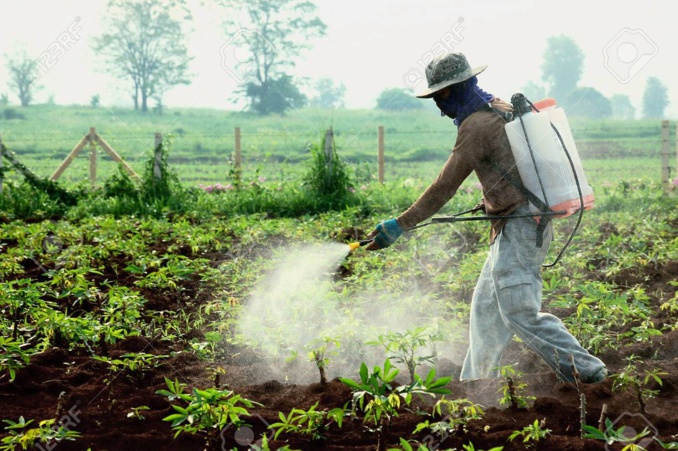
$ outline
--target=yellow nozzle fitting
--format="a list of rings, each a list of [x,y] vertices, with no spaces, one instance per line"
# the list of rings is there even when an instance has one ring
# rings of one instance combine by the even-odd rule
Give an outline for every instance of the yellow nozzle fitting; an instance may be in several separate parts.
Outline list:
[[[350,251],[353,251],[357,249],[362,246],[364,246],[372,242],[374,240],[372,239],[367,239],[357,242],[355,242],[348,244]]]

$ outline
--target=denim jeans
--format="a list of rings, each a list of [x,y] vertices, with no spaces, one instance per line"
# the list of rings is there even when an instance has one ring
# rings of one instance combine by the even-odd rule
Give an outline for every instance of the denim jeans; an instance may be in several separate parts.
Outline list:
[[[473,295],[470,316],[470,343],[459,379],[466,380],[499,377],[499,372],[495,368],[499,366],[503,350],[514,335],[518,336],[526,346],[539,355],[562,379],[570,382],[574,380],[571,362],[572,357],[581,379],[585,380],[606,366],[601,360],[589,354],[569,332],[560,319],[553,315],[540,312],[542,301],[542,280],[540,271],[553,235],[552,224],[545,229],[542,247],[536,247],[537,222],[530,217],[509,219],[504,228],[490,247],[490,252],[482,270]],[[527,207],[522,207],[515,213],[528,213]]]

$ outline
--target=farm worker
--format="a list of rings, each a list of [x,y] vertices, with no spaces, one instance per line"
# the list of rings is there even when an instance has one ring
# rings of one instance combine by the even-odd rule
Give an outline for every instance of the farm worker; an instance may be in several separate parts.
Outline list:
[[[575,381],[571,362],[573,358],[580,381],[586,383],[603,381],[607,374],[604,363],[584,349],[556,316],[540,312],[542,301],[542,281],[540,270],[550,244],[553,232],[551,223],[543,230],[541,244],[537,240],[538,222],[530,217],[491,220],[490,249],[473,294],[470,315],[470,343],[459,379],[466,380],[499,377],[498,367],[505,347],[515,334],[565,380]],[[432,216],[453,197],[464,180],[474,171],[483,187],[482,207],[487,214],[503,216],[529,213],[528,201],[519,189],[502,176],[497,167],[512,178],[520,178],[505,130],[505,123],[510,116],[511,106],[477,86],[477,77],[487,66],[471,67],[462,53],[450,53],[434,59],[426,68],[427,88],[416,95],[420,98],[432,98],[444,116],[450,117],[458,128],[458,134],[453,151],[437,178],[406,211],[396,218],[382,222],[368,235],[375,239],[365,249],[374,250],[389,247],[405,231]]]

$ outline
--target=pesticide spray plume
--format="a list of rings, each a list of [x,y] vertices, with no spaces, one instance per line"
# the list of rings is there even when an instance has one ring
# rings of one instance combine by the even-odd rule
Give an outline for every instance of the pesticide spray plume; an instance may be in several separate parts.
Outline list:
[[[318,371],[310,356],[314,349],[325,346],[328,352],[329,364],[326,369],[328,381],[337,376],[354,377],[363,361],[370,365],[384,364],[385,352],[383,347],[371,346],[366,343],[378,340],[379,335],[395,332],[401,333],[423,325],[432,326],[433,311],[421,309],[422,299],[428,295],[428,290],[414,281],[406,291],[391,292],[382,285],[354,287],[337,278],[338,270],[351,251],[368,244],[373,240],[363,240],[348,245],[343,243],[320,243],[282,247],[275,250],[270,270],[265,273],[244,300],[237,324],[237,335],[256,349],[255,357],[248,362],[258,368],[252,384],[273,379],[290,383],[318,383]],[[447,354],[450,350],[440,343],[438,355]]]

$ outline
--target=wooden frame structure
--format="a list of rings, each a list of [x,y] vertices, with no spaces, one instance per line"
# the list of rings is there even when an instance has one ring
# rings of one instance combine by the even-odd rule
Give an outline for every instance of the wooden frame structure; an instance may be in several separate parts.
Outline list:
[[[138,181],[142,180],[136,173],[120,156],[106,141],[97,134],[94,127],[90,127],[88,134],[83,137],[80,141],[51,176],[50,180],[55,181],[59,178],[72,162],[75,157],[89,144],[89,148],[90,152],[89,157],[90,161],[89,174],[90,181],[93,185],[96,181],[96,163],[97,159],[96,150],[97,145],[103,150],[108,153],[113,160],[121,164],[128,174]]]

